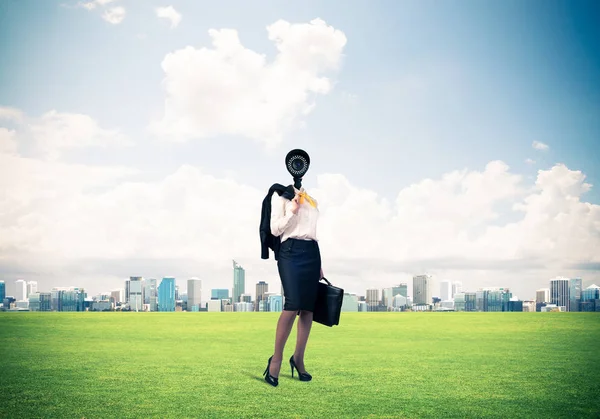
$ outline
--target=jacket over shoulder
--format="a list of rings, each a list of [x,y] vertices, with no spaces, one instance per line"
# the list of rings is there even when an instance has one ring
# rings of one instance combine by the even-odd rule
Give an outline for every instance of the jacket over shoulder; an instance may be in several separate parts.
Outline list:
[[[272,234],[270,225],[271,213],[271,199],[274,192],[287,199],[292,199],[295,195],[295,193],[292,185],[285,186],[275,182],[270,188],[262,203],[261,217],[259,231],[261,246],[261,259],[269,259],[269,249],[271,249],[274,253],[275,260],[277,260],[280,246],[280,237],[277,237]]]

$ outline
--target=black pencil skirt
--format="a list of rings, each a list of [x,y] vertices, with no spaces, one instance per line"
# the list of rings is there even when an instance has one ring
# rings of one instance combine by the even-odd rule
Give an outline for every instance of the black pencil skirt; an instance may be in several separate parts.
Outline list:
[[[285,299],[283,310],[292,311],[304,310],[313,312],[317,298],[318,284],[320,279],[321,259],[319,247],[317,242],[313,240],[305,240],[288,238],[280,246],[277,264]]]

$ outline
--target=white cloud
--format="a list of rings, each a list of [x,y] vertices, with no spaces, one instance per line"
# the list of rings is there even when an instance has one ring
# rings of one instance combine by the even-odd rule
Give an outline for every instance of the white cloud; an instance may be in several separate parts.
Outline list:
[[[525,161],[526,164],[532,165],[536,163],[536,161],[530,158],[527,158]]]
[[[114,25],[121,23],[124,19],[126,14],[126,9],[122,6],[118,6],[107,8],[108,5],[119,0],[92,0],[90,1],[83,1],[78,2],[76,7],[86,8],[89,12],[98,9],[103,8],[104,10],[102,17],[104,20]]]
[[[161,63],[165,74],[163,84],[166,94],[164,117],[150,126],[155,133],[177,140],[214,136],[220,134],[241,135],[271,146],[281,141],[283,134],[301,124],[301,119],[312,111],[315,106],[315,95],[329,93],[334,83],[322,74],[339,68],[346,39],[344,34],[319,19],[304,24],[293,24],[280,20],[267,27],[268,38],[275,43],[278,53],[272,61],[268,61],[266,56],[244,47],[239,40],[237,31],[231,29],[209,30],[213,48],[195,48],[190,46],[168,54]]]
[[[22,121],[23,119],[23,112],[15,108],[9,107],[0,107],[0,121],[4,120],[13,121],[18,123]]]
[[[155,9],[157,17],[167,19],[171,23],[170,27],[173,28],[177,27],[180,22],[182,18],[181,14],[175,10],[173,6],[168,6],[164,7],[159,7]]]
[[[315,186],[305,185],[320,203],[319,235],[326,274],[337,283],[360,293],[368,286],[390,286],[381,279],[397,282],[425,270],[442,272],[447,276],[460,271],[461,278],[471,290],[476,282],[517,287],[519,295],[532,292],[539,285],[523,286],[522,277],[534,280],[537,274],[543,282],[572,265],[600,262],[600,207],[580,200],[589,187],[583,174],[560,165],[539,172],[535,185],[529,187],[502,162],[492,161],[482,171],[458,170],[436,179],[426,179],[400,190],[395,201],[390,202],[371,190],[354,187],[342,174],[321,174]],[[207,289],[229,280],[229,259],[236,258],[247,268],[249,277],[259,280],[268,278],[275,290],[279,289],[275,262],[261,260],[257,226],[264,191],[226,179],[215,178],[195,167],[186,165],[160,181],[133,181],[127,178],[136,172],[122,168],[95,168],[40,161],[0,154],[0,194],[0,216],[0,261],[17,261],[22,265],[61,272],[68,268],[88,272],[90,263],[110,276],[113,262],[142,260],[146,270],[158,263],[152,275],[159,277],[176,267],[196,276],[198,267],[208,276]],[[511,278],[498,268],[520,267],[519,279]],[[516,220],[502,221],[502,208],[508,208]]]
[[[106,10],[102,15],[103,19],[112,24],[118,24],[122,22],[125,18],[126,12],[125,8],[121,6],[116,6],[118,7],[113,7]]]
[[[92,10],[99,6],[101,7],[105,6],[110,3],[111,3],[117,0],[94,0],[90,1],[84,2],[79,2],[78,5],[89,10]]]
[[[549,147],[548,145],[538,141],[533,141],[532,146],[535,149],[544,151],[549,149]]]
[[[18,114],[22,124],[15,130],[10,131],[6,128],[0,127],[0,141],[4,145],[0,146],[4,151],[11,150],[16,153],[16,145],[18,141],[31,145],[31,149],[45,158],[52,159],[58,158],[63,150],[71,148],[93,147],[118,147],[129,146],[134,143],[118,129],[106,129],[99,126],[97,122],[87,115],[71,113],[62,113],[55,110],[46,112],[40,117],[26,117],[21,111],[13,109],[11,114]]]
[[[0,154],[4,153],[7,154],[17,154],[17,149],[16,132],[13,130],[9,130],[0,126]]]

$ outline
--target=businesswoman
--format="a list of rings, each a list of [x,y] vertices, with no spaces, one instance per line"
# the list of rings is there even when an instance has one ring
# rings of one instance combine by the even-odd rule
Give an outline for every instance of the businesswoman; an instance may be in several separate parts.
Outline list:
[[[305,371],[304,358],[305,351],[313,320],[313,313],[316,301],[319,281],[323,276],[319,246],[317,242],[316,231],[319,214],[316,201],[305,192],[304,188],[298,189],[294,188],[295,196],[290,200],[274,192],[271,198],[271,211],[270,226],[272,235],[280,238],[281,242],[277,264],[285,298],[284,307],[277,324],[274,353],[268,361],[267,367],[264,373],[266,381],[273,386],[277,386],[279,373],[283,358],[283,351],[297,315],[299,316],[295,353],[289,359],[292,377],[296,368],[300,381],[310,381],[313,377]]]

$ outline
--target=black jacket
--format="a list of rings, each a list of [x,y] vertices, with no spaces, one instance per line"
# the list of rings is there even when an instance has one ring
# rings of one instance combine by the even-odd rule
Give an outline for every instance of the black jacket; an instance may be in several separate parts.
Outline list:
[[[280,237],[276,237],[272,235],[270,226],[271,210],[271,202],[272,194],[275,192],[287,199],[291,199],[296,195],[292,185],[287,186],[287,187],[277,183],[275,183],[270,188],[265,198],[263,199],[259,231],[261,244],[261,259],[269,259],[269,249],[273,250],[275,259],[276,261],[278,257],[280,242]]]

